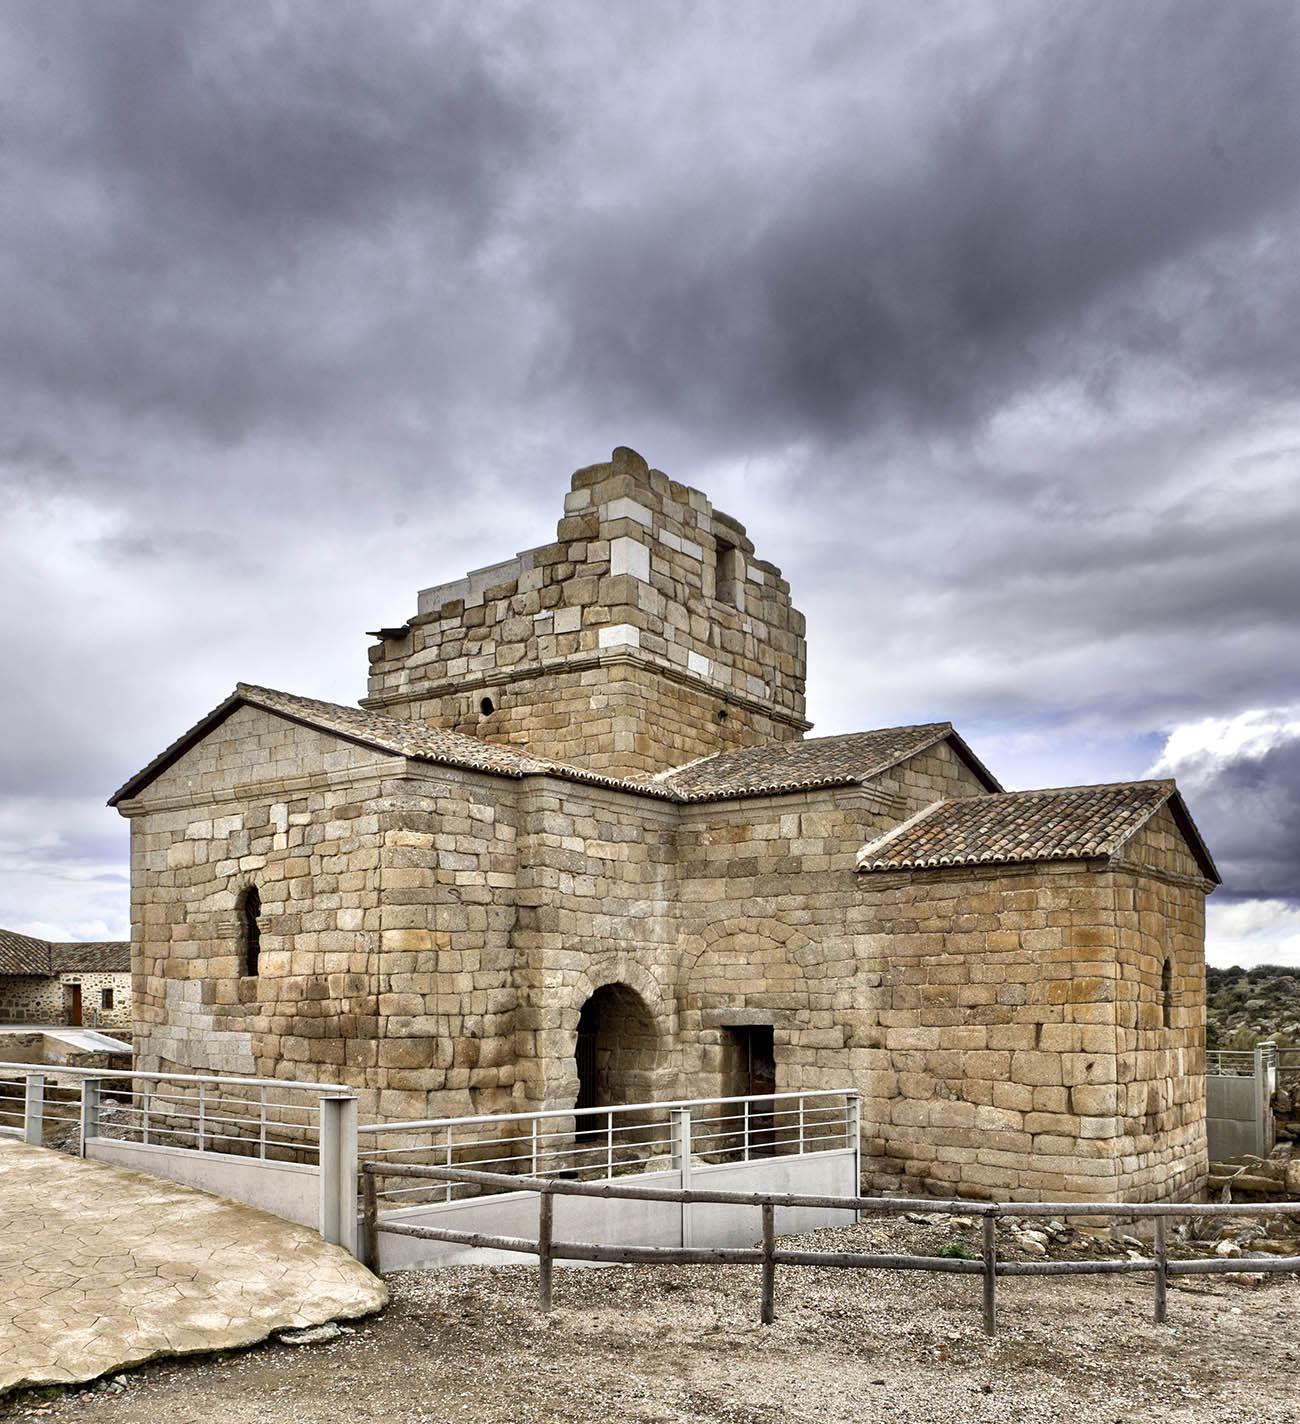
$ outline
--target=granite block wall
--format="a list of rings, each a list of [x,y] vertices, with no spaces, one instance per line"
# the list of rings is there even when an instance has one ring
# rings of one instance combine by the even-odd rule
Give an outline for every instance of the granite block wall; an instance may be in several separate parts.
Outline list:
[[[714,1096],[734,1087],[734,1029],[771,1027],[779,1088],[859,1087],[869,1186],[981,1196],[1164,1197],[1192,1191],[1203,1170],[1201,920],[1204,887],[1174,822],[1157,818],[1120,861],[865,875],[855,871],[858,848],[938,797],[980,794],[983,784],[945,742],[865,785],[689,806],[546,776],[496,777],[389,758],[252,707],[240,707],[123,808],[132,818],[135,988],[140,1067],[227,1071],[349,1083],[360,1092],[362,1117],[392,1119],[571,1105],[579,1087],[574,1045],[584,1004],[608,985],[632,1047],[597,1043],[603,1080],[639,1097]],[[248,974],[238,905],[249,884],[261,894],[259,972]]]

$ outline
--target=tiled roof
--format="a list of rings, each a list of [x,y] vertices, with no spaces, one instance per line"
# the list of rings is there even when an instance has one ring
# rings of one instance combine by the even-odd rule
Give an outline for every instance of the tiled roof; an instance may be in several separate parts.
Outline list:
[[[721,752],[658,775],[655,782],[670,788],[684,801],[703,801],[856,784],[946,739],[951,739],[992,789],[998,785],[968,751],[948,722],[880,729]]]
[[[131,972],[131,947],[129,942],[65,942],[51,944],[53,973],[82,972]]]
[[[50,946],[48,942],[36,939],[14,932],[0,929],[0,974],[19,975],[48,975],[50,971]]]
[[[257,706],[294,721],[394,755],[515,778],[533,775],[549,775],[677,802],[718,800],[856,783],[946,738],[992,789],[998,785],[947,723],[891,728],[720,753],[652,777],[614,777],[407,719],[241,683],[234,693],[121,787],[110,800],[110,806],[133,796],[240,705]]]
[[[130,972],[130,945],[126,942],[70,942],[54,943],[0,929],[0,974],[48,977],[68,972]]]
[[[240,705],[254,705],[289,719],[375,749],[418,760],[516,778],[547,773],[583,782],[637,791],[664,799],[674,799],[671,792],[650,782],[611,777],[448,730],[433,728],[423,723],[240,682],[234,693],[122,786],[108,802],[111,806],[137,793]]]
[[[857,861],[860,871],[879,871],[1110,857],[1164,805],[1169,803],[1209,879],[1219,878],[1172,780],[1157,780],[1103,785],[1010,792],[940,802],[863,848]]]
[[[244,701],[295,718],[354,740],[398,755],[497,774],[517,777],[546,768],[546,763],[512,747],[490,743],[462,733],[429,727],[424,723],[241,683],[236,694]]]

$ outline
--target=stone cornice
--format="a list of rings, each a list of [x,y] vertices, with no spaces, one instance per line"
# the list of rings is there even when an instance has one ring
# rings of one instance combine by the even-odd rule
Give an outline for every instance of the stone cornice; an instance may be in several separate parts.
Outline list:
[[[1212,893],[1216,887],[1216,883],[1206,877],[1165,870],[1137,861],[1115,856],[1109,863],[1108,868],[1116,872],[1124,872],[1140,877],[1152,879],[1172,886],[1195,889],[1206,895]]]
[[[288,799],[316,790],[336,789],[374,781],[385,776],[407,776],[411,765],[406,758],[397,756],[378,759],[374,762],[330,772],[321,772],[286,778],[270,778],[242,783],[226,788],[199,788],[189,793],[155,798],[136,797],[119,802],[116,809],[127,818],[199,807],[214,807],[240,801],[276,801]]]

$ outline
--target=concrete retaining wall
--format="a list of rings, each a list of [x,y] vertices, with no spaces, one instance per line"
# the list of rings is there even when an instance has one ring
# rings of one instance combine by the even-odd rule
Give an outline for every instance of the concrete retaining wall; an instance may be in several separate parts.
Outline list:
[[[320,1177],[316,1166],[276,1162],[104,1138],[91,1138],[86,1142],[86,1157],[160,1177],[247,1204],[310,1228],[320,1229]]]
[[[758,1243],[762,1232],[758,1207],[650,1202],[556,1195],[553,1234],[555,1239],[616,1245],[749,1247]],[[803,1157],[779,1157],[740,1163],[691,1168],[689,1187],[699,1190],[847,1195],[857,1194],[856,1153],[852,1149]],[[537,1240],[538,1200],[535,1192],[516,1192],[481,1198],[380,1211],[381,1220]],[[380,1272],[470,1264],[522,1264],[534,1261],[532,1256],[382,1234],[378,1237]],[[853,1223],[854,1212],[791,1208],[776,1211],[776,1232],[786,1235]],[[628,1186],[676,1190],[683,1187],[682,1172],[668,1171],[618,1179]],[[588,1264],[560,1261],[556,1265]]]

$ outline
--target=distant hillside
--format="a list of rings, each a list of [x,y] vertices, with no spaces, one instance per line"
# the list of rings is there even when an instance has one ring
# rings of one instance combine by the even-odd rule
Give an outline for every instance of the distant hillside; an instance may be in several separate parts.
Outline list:
[[[1222,969],[1207,967],[1207,1046],[1211,1048],[1234,1049],[1250,1048],[1263,1039],[1275,1038],[1281,1047],[1300,1048],[1300,968],[1265,965],[1246,970],[1236,967]]]

